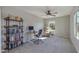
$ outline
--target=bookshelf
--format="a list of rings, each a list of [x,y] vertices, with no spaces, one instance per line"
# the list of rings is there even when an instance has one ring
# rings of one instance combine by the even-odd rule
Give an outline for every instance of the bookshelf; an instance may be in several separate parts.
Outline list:
[[[5,45],[6,46],[2,49],[6,51],[7,49],[8,51],[17,47],[23,44],[23,19],[22,18],[19,20],[13,19],[9,19],[11,18],[7,17],[3,19],[5,22],[4,26],[5,32],[4,30],[3,34],[5,38],[6,39],[2,39],[4,45],[3,46]],[[12,23],[13,23],[15,24],[11,24]],[[16,22],[17,23],[15,23],[15,22]]]

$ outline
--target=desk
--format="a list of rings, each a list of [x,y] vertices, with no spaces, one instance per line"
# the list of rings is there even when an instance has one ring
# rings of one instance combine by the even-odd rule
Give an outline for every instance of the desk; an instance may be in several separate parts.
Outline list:
[[[32,32],[26,32],[27,38],[28,41],[32,40],[34,35],[34,33]]]

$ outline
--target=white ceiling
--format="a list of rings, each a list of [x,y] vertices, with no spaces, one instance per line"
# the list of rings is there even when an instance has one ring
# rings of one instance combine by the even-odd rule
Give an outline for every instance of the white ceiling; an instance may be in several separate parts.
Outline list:
[[[44,13],[46,10],[46,6],[20,6],[22,7],[18,6],[20,7],[14,7],[24,11],[36,16],[44,18],[48,18],[52,16],[48,16]],[[48,6],[51,11],[52,11],[54,10],[52,9],[56,9],[53,11],[56,11],[59,13],[55,16],[57,17],[65,16],[66,15],[70,15],[71,12],[73,8],[72,6]]]

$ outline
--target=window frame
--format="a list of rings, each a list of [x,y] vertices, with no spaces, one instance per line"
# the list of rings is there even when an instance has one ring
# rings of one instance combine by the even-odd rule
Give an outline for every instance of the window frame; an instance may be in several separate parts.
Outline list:
[[[76,11],[75,15],[74,13],[75,19],[74,18],[75,23],[74,26],[75,24],[74,31],[75,35],[78,40],[79,40],[79,38],[77,34],[77,26],[78,28],[77,23],[77,19],[78,15],[77,17],[77,12],[79,12],[79,11]]]

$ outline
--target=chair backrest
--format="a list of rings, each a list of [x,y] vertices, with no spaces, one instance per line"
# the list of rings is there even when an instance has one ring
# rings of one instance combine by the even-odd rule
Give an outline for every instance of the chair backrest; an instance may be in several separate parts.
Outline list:
[[[38,33],[39,37],[42,33],[42,29],[40,29]]]

